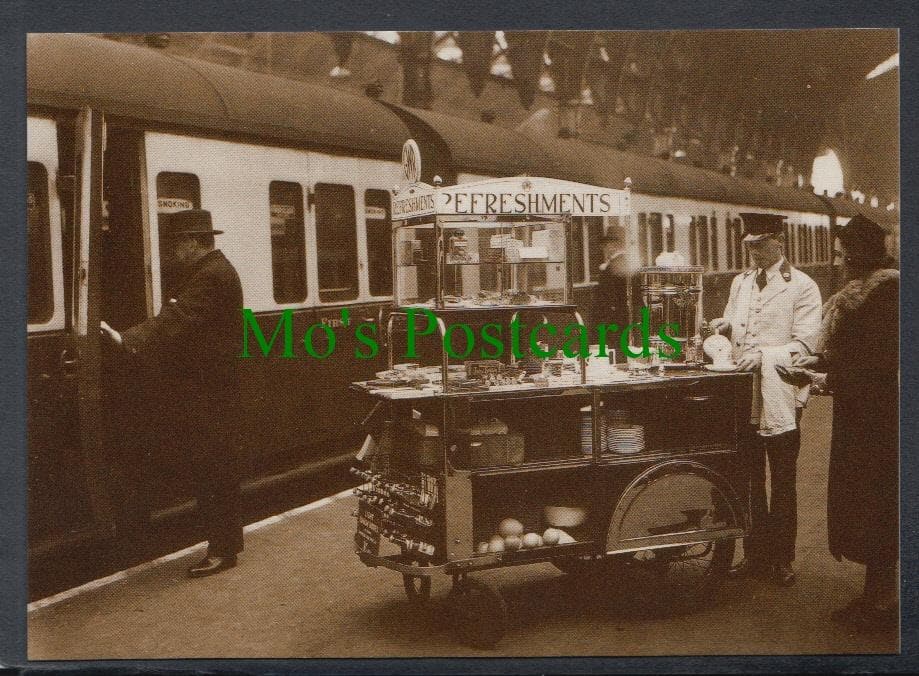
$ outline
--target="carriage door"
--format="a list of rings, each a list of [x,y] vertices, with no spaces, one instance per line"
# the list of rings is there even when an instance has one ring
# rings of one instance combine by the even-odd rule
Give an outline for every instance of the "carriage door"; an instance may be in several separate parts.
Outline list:
[[[109,124],[106,130],[103,176],[103,204],[100,240],[100,277],[99,316],[116,330],[122,331],[146,319],[152,307],[151,286],[146,275],[143,198],[145,187],[142,170],[143,146],[142,132]],[[130,532],[149,517],[150,508],[147,454],[153,445],[144,421],[150,418],[149,411],[138,402],[145,402],[145,375],[119,352],[104,345],[101,354],[102,405],[111,434],[109,438],[107,460],[112,498],[115,503],[119,529]]]
[[[87,110],[74,119],[28,118],[28,354],[29,550],[34,556],[54,552],[61,546],[110,532],[111,515],[105,490],[104,460],[100,454],[99,415],[97,278],[95,237],[101,211],[100,173],[103,120]]]

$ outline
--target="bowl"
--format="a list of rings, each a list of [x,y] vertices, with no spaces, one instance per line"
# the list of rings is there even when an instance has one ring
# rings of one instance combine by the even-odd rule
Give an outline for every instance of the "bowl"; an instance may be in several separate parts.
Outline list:
[[[550,526],[558,528],[572,527],[576,527],[582,524],[586,519],[587,513],[585,509],[577,507],[563,506],[546,506],[544,509],[544,518],[546,523]]]

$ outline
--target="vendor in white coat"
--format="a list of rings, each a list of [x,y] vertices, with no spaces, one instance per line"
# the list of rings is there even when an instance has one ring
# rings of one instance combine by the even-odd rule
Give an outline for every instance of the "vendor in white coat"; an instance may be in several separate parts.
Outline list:
[[[794,356],[811,354],[820,330],[822,302],[818,286],[809,276],[791,266],[784,256],[783,215],[741,213],[745,231],[744,239],[754,266],[734,278],[724,316],[710,322],[713,330],[731,336],[734,359],[739,370],[756,372],[751,420],[746,434],[751,474],[751,535],[744,541],[745,560],[736,570],[737,574],[767,578],[785,586],[793,584],[795,579],[792,563],[794,559],[797,524],[796,484],[796,464],[800,448],[800,416],[807,397],[807,388],[798,388],[783,381],[776,372],[775,365],[790,365]],[[771,479],[771,504],[767,504],[765,485],[765,462],[768,457]]]

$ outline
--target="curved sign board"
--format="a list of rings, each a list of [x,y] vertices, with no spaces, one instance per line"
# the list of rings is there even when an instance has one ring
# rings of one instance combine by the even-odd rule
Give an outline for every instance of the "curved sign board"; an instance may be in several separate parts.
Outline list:
[[[516,177],[460,184],[437,189],[424,184],[417,184],[393,198],[393,220],[401,220],[422,216],[438,215],[521,216],[567,215],[576,216],[614,216],[624,214],[628,204],[625,191],[553,179],[534,177]]]

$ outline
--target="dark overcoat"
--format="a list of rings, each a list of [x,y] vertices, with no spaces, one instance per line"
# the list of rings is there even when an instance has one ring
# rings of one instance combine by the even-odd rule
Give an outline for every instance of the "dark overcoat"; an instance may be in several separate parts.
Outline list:
[[[123,332],[124,346],[128,353],[146,364],[159,381],[154,388],[154,415],[158,426],[167,426],[177,449],[181,452],[194,480],[207,479],[222,480],[223,469],[230,475],[236,473],[236,459],[232,441],[239,404],[239,383],[237,370],[243,298],[239,275],[221,251],[213,250],[197,260],[184,273],[171,297],[164,297],[160,314]]]
[[[837,558],[843,557],[862,564],[896,560],[898,549],[898,419],[899,316],[898,311],[899,278],[894,274],[877,276],[884,280],[873,284],[870,277],[862,294],[847,293],[848,285],[834,298],[838,312],[826,336],[827,384],[833,395],[833,421],[828,488],[828,536],[830,552]]]
[[[639,320],[630,318],[628,314],[628,293],[627,288],[628,274],[626,256],[620,253],[609,263],[605,269],[598,270],[598,281],[596,307],[596,323],[615,323],[621,331],[630,323]]]

